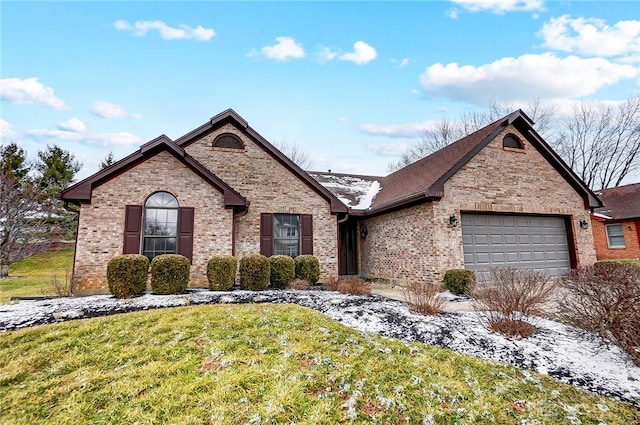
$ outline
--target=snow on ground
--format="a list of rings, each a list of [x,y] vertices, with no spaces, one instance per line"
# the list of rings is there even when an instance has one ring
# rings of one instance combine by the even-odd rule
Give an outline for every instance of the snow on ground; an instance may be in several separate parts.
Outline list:
[[[535,322],[540,331],[529,339],[509,339],[488,331],[480,314],[476,312],[442,313],[436,316],[423,316],[410,313],[404,303],[377,296],[351,296],[328,291],[264,291],[260,292],[242,291],[218,292],[191,289],[184,295],[145,295],[134,299],[120,300],[108,295],[20,302],[16,304],[0,305],[0,331],[13,330],[36,325],[147,309],[200,304],[235,303],[293,303],[314,309],[345,325],[362,332],[372,333],[408,341],[415,341],[446,348],[481,358],[508,363],[520,368],[534,370],[580,388],[625,401],[640,408],[640,368],[633,365],[617,347],[602,348],[601,341],[593,335],[559,323],[540,318]]]

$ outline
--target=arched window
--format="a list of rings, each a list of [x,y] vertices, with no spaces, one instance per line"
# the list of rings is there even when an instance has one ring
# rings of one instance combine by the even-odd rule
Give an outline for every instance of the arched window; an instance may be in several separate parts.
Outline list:
[[[144,206],[143,247],[143,255],[147,256],[150,260],[157,255],[166,254],[173,254],[177,252],[178,203],[175,197],[171,194],[167,192],[156,192],[148,198]]]
[[[520,149],[524,149],[524,145],[523,144],[518,137],[513,134],[507,134],[503,139],[503,147],[507,148]]]
[[[244,146],[240,138],[234,134],[228,133],[224,133],[219,135],[214,139],[213,143],[213,147],[222,148],[243,150]]]

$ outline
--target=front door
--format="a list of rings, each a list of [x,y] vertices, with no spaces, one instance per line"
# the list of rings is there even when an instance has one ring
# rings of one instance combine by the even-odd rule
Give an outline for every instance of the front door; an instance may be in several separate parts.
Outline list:
[[[339,225],[339,249],[340,253],[339,260],[339,275],[353,275],[358,273],[357,266],[357,223],[354,221],[348,221]]]

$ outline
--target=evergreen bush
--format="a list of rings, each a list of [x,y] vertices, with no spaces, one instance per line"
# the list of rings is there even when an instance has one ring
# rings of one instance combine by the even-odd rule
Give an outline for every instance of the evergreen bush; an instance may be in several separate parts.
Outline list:
[[[445,272],[443,280],[446,289],[453,293],[458,295],[470,293],[475,285],[476,279],[475,273],[473,271],[462,269],[452,269]]]
[[[207,272],[208,286],[210,290],[219,291],[227,291],[231,289],[234,284],[238,262],[236,258],[230,255],[218,255],[213,257],[208,261],[207,268]]]
[[[242,258],[241,258],[239,267],[240,277],[240,285],[242,289],[249,290],[262,290],[268,288],[270,281],[270,263],[268,258],[260,254],[250,254]]]
[[[270,267],[270,283],[273,288],[286,288],[289,283],[295,279],[295,262],[292,257],[284,255],[276,255],[269,257]]]
[[[117,298],[129,298],[139,296],[145,292],[149,266],[149,261],[146,256],[137,254],[126,254],[115,257],[108,262],[107,267],[107,279],[110,292]]]
[[[314,285],[318,282],[320,275],[320,267],[318,258],[312,255],[300,255],[295,258],[295,278],[306,280],[310,285]]]
[[[154,257],[151,263],[151,285],[153,293],[158,294],[177,294],[185,292],[188,285],[190,274],[190,261],[185,257],[178,254],[165,254]]]

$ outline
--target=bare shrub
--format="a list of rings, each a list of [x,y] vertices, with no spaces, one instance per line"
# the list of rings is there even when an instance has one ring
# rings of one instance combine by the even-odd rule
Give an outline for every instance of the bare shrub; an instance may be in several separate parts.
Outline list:
[[[472,293],[475,309],[483,312],[491,329],[506,336],[523,338],[532,335],[535,331],[535,326],[531,324],[532,317],[541,314],[545,305],[549,303],[557,287],[556,282],[546,277],[543,273],[530,269],[516,269],[508,267],[504,268],[491,268],[488,279],[483,279],[480,285],[476,286]]]
[[[324,285],[324,287],[328,290],[333,291],[337,291],[338,289],[338,285],[340,281],[339,278],[335,277],[336,276],[331,276]]]
[[[288,288],[294,290],[306,290],[309,288],[309,284],[306,280],[302,279],[294,279],[288,283]]]
[[[598,335],[605,341],[617,345],[627,353],[635,364],[640,366],[640,267],[630,264],[623,264],[615,262],[602,262],[590,267],[585,267],[575,270],[561,279],[563,289],[567,290],[567,295],[561,302],[561,317],[573,325]]]
[[[337,287],[337,291],[344,294],[361,295],[367,295],[371,294],[371,288],[370,283],[363,280],[357,279],[352,280],[342,280],[338,281]]]
[[[71,273],[68,266],[65,269],[64,278],[60,279],[55,271],[51,273],[51,282],[54,291],[57,296],[64,297],[68,297],[73,296],[71,281]]]
[[[442,307],[445,303],[445,299],[437,296],[440,291],[440,286],[429,282],[412,282],[403,288],[403,296],[405,301],[408,305],[410,311],[416,313],[427,315],[435,315],[442,311]]]

